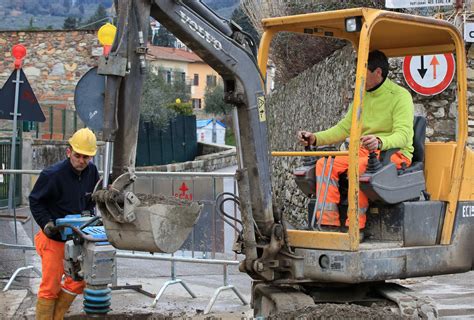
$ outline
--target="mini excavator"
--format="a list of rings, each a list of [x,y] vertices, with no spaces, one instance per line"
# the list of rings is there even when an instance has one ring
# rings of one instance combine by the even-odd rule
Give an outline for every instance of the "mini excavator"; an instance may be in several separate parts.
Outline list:
[[[98,188],[95,198],[101,211],[108,240],[115,248],[151,252],[171,252],[177,248],[157,224],[174,210],[163,211],[160,206],[142,207],[132,191],[138,130],[139,104],[146,68],[146,42],[150,15],[170,31],[220,74],[224,81],[225,101],[235,106],[233,115],[236,131],[238,162],[237,178],[242,226],[235,248],[245,256],[239,267],[252,278],[252,302],[255,316],[268,316],[286,310],[328,301],[342,291],[353,302],[356,289],[374,290],[398,303],[401,309],[403,304],[385,280],[467,272],[474,268],[474,153],[467,145],[467,92],[465,51],[462,37],[456,27],[445,21],[424,17],[367,8],[349,9],[264,19],[260,46],[235,23],[224,20],[198,0],[119,0],[117,9],[118,15],[117,33],[110,54],[100,62],[99,73],[106,76],[103,140],[107,142],[107,151],[113,143],[113,161],[110,188]],[[346,154],[350,160],[347,175],[347,205],[345,209],[349,223],[347,232],[329,232],[287,229],[282,216],[272,202],[270,156],[288,156],[286,151],[270,153],[268,143],[264,83],[271,41],[279,32],[290,32],[346,40],[352,44],[357,54],[357,64],[349,151],[329,151],[293,152],[296,156],[332,157]],[[363,109],[364,91],[368,53],[376,49],[391,57],[453,53],[456,59],[457,99],[457,113],[456,142],[425,142],[425,118],[414,119],[414,160],[412,166],[400,172],[389,163],[382,163],[375,171],[359,176],[357,164],[361,126],[359,116]],[[367,226],[372,236],[364,242],[359,242],[358,213],[358,193],[363,189],[371,200]],[[193,223],[184,218],[178,218],[173,226],[177,231],[182,225],[184,240]],[[311,174],[307,174],[307,194],[314,192]]]

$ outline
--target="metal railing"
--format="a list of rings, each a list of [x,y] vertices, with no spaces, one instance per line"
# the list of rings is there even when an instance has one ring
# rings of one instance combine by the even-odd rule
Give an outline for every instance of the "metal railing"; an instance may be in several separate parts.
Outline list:
[[[215,222],[217,218],[215,204],[215,199],[218,191],[216,179],[232,178],[232,192],[236,193],[235,173],[184,172],[158,172],[136,171],[138,185],[140,177],[145,179],[164,178],[173,185],[175,180],[183,181],[183,177],[189,180],[195,178],[199,179],[206,178],[212,179],[212,195],[206,199],[199,201],[212,206],[212,219],[213,223],[211,236],[212,240],[212,259],[207,259],[206,251],[203,251],[202,259],[195,258],[195,252],[194,241],[192,241],[191,254],[192,258],[161,255],[155,255],[133,254],[122,252],[117,253],[116,257],[122,259],[138,259],[153,260],[170,261],[171,265],[170,280],[165,282],[155,297],[151,307],[155,307],[167,288],[172,285],[177,284],[181,284],[188,293],[195,299],[196,296],[182,279],[177,279],[175,269],[178,262],[205,264],[217,264],[223,266],[223,285],[216,289],[205,309],[204,314],[209,313],[218,297],[222,291],[231,290],[239,299],[243,305],[249,304],[244,297],[234,285],[230,284],[228,274],[228,266],[239,264],[234,253],[234,260],[221,260],[215,259],[216,249],[216,231]],[[41,272],[33,265],[18,268],[12,275],[3,291],[7,291],[20,272],[28,270],[32,270],[41,276]],[[42,170],[8,170],[0,170],[0,174],[20,174],[39,175]],[[27,245],[11,244],[0,242],[0,248],[5,248],[23,250],[35,250],[34,246]],[[159,184],[152,182],[152,187],[149,193],[154,193],[156,188]],[[237,217],[237,208],[234,203],[234,217]],[[31,239],[34,239],[33,228],[31,230]],[[116,279],[114,284],[118,289],[125,286],[117,287]],[[230,235],[229,230],[223,235]],[[139,288],[138,292],[145,292]],[[192,239],[195,236],[193,230]],[[138,287],[133,285],[127,287]],[[235,231],[232,231],[235,238]],[[16,216],[14,222],[16,226]],[[223,187],[221,192],[225,191]],[[224,183],[222,180],[222,187]]]
[[[40,123],[38,122],[24,121],[20,122],[20,130],[23,132],[30,132],[34,138],[40,139],[59,140],[64,140],[73,134],[76,130],[85,126],[82,120],[78,116],[75,110],[65,108],[52,105],[42,105],[42,110],[46,118],[45,122]],[[0,126],[0,131],[8,132],[12,132],[12,122],[3,121]]]

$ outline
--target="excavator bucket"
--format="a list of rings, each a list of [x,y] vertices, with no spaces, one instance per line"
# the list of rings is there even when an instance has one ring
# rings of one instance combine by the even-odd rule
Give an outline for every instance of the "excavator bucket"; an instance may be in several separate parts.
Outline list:
[[[131,191],[132,185],[129,172],[116,179],[112,185],[106,190],[97,188],[93,196],[101,213],[108,240],[117,249],[151,252],[172,253],[178,250],[187,238],[198,219],[202,208],[201,204],[169,197],[163,195],[135,194]]]

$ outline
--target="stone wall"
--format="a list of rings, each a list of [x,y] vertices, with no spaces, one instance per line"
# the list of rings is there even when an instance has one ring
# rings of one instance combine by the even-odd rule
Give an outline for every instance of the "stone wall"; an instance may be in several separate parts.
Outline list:
[[[273,92],[267,103],[267,114],[269,129],[269,140],[272,151],[302,151],[303,149],[296,141],[296,132],[301,129],[316,131],[328,128],[338,122],[345,113],[353,97],[353,91],[355,83],[355,54],[351,46],[346,46],[318,64],[307,70],[281,88]],[[427,135],[427,141],[446,141],[455,139],[456,125],[456,80],[441,94],[429,97],[422,96],[410,90],[413,97],[416,114],[425,116],[428,122]],[[294,225],[304,225],[306,214],[307,198],[300,192],[295,183],[292,172],[297,167],[301,165],[301,158],[293,157],[274,157],[271,164],[273,172],[272,176],[273,192],[277,204]],[[468,52],[468,93],[469,115],[469,133],[468,144],[474,148],[474,47]],[[402,74],[402,59],[390,59],[390,78],[404,87],[408,88]]]
[[[80,79],[91,67],[96,65],[97,54],[93,54],[99,46],[95,31],[83,30],[79,31],[30,31],[26,32],[0,31],[0,83],[3,84],[8,78],[14,69],[13,65],[14,59],[11,55],[12,45],[21,44],[27,48],[27,54],[24,60],[23,69],[46,117],[46,123],[41,125],[49,129],[49,107],[69,110],[74,109],[74,92],[76,84]],[[56,112],[54,126],[60,126],[62,121],[60,112]],[[0,128],[10,128],[12,121],[0,120]],[[55,132],[62,132],[62,128],[58,128]],[[51,137],[62,139],[62,133],[59,137]],[[71,133],[74,128],[70,128]]]
[[[22,160],[22,169],[27,170],[41,170],[53,164],[66,158],[66,149],[69,145],[67,141],[61,140],[57,140],[23,139]],[[37,175],[24,174],[22,177],[22,194],[23,198],[22,200],[25,205],[29,202],[27,198],[37,179]],[[103,166],[103,156],[104,150],[102,142],[99,142],[97,155],[95,156],[93,161],[98,167],[100,171]]]
[[[235,165],[237,164],[236,151],[236,147],[198,142],[198,156],[192,161],[157,166],[137,167],[136,171],[149,171],[172,172],[209,172]]]

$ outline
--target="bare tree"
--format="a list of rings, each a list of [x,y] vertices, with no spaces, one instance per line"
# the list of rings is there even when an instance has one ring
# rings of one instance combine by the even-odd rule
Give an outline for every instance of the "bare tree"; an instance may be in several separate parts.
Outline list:
[[[334,39],[317,37],[307,35],[288,33],[283,33],[276,36],[272,43],[272,48],[270,54],[270,58],[276,66],[276,72],[275,79],[277,84],[283,84],[303,71],[317,63],[338,49],[345,45],[344,41]],[[357,7],[363,7],[382,8],[384,4],[384,0],[320,0],[314,1],[306,0],[242,0],[241,5],[243,10],[246,14],[257,31],[261,34],[263,30],[261,22],[264,18],[287,16],[291,15]]]

